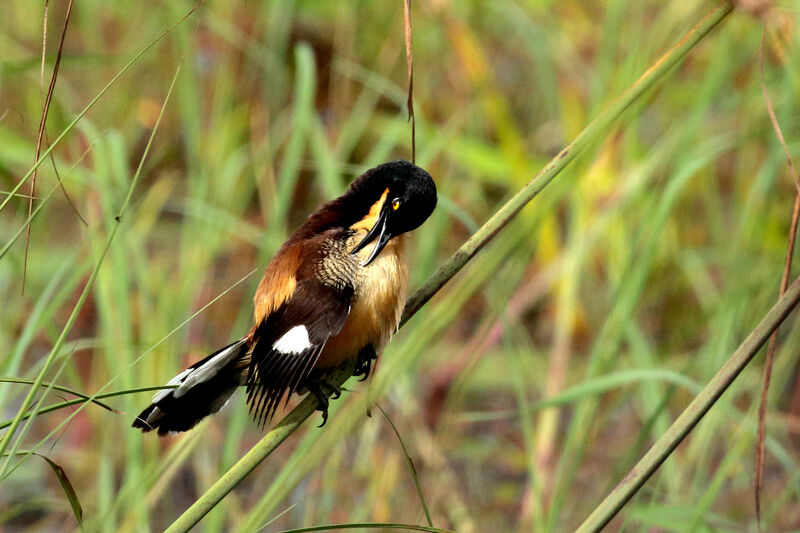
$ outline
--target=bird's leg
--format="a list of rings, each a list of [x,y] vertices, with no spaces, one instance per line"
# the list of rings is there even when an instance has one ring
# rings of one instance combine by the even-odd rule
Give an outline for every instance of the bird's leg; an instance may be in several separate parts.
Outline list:
[[[305,386],[316,398],[318,402],[316,410],[321,412],[323,420],[319,427],[323,427],[326,423],[328,418],[329,398],[338,399],[341,395],[341,388],[327,381],[324,377],[323,373],[318,371],[312,371],[309,375],[305,382]]]
[[[367,345],[358,353],[356,365],[352,376],[356,377],[363,376],[359,381],[363,381],[367,379],[371,373],[373,361],[377,359],[377,355],[373,346],[371,345]]]
[[[338,399],[343,389],[331,383],[325,379],[325,373],[318,370],[313,370],[305,380],[304,385],[309,392],[315,396],[318,402],[316,410],[321,412],[323,420],[319,427],[324,426],[328,418],[329,398]],[[370,345],[366,345],[358,354],[356,360],[356,365],[352,375],[356,377],[362,377],[361,381],[367,380],[371,372],[373,362],[378,358],[375,349]]]

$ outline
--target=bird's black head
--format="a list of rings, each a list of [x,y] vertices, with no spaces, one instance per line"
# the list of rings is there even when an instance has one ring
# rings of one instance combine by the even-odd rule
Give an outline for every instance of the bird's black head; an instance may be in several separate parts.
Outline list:
[[[432,213],[437,203],[437,192],[433,179],[425,170],[407,161],[399,160],[380,165],[368,171],[352,184],[349,193],[361,197],[359,203],[363,206],[369,206],[369,211],[364,215],[376,220],[365,237],[352,252],[356,253],[377,238],[377,244],[364,265],[373,261],[391,238],[419,227]]]

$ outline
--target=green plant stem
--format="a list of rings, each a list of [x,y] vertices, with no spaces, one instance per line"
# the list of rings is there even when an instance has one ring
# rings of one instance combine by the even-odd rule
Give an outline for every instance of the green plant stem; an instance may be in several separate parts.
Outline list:
[[[313,413],[317,406],[317,400],[313,395],[309,395],[287,415],[222,476],[188,509],[172,524],[166,529],[164,533],[172,533],[180,531],[188,531],[219,502],[248,474],[254,469]],[[355,368],[355,363],[351,361],[331,373],[327,379],[332,383],[344,383],[352,374]]]
[[[143,387],[123,390],[89,396],[63,387],[53,386],[49,383],[45,382],[39,386],[63,391],[80,397],[76,399],[68,400],[44,407],[40,408],[36,414],[37,416],[76,405],[83,405],[88,403],[92,403],[117,414],[125,414],[99,401],[101,399],[116,397],[143,392],[156,391],[174,388],[178,386],[157,386]],[[0,382],[23,383],[32,385],[34,381],[23,380],[13,381],[3,378]],[[12,425],[13,419],[0,422],[0,430],[4,429]],[[22,419],[26,420],[32,416],[33,412],[29,412],[24,415]]]
[[[32,404],[38,389],[43,386],[45,376],[50,369],[62,347],[72,327],[90,292],[97,274],[109,248],[117,232],[119,225],[115,224],[110,232],[96,265],[92,271],[74,308],[35,380],[24,399],[8,430],[0,441],[0,456],[4,455],[9,448],[17,430]],[[0,470],[0,479],[4,478],[8,470],[11,458],[15,456],[19,444],[25,432],[24,430],[11,448]],[[37,405],[30,416],[34,418],[38,410]],[[46,386],[45,393],[49,390]]]
[[[35,415],[39,409],[35,408],[32,415],[26,413],[43,381],[46,374],[55,360],[55,356],[65,341],[89,293],[101,265],[120,224],[115,224],[112,228],[97,264],[93,270],[68,320],[38,375],[11,424],[9,429],[0,440],[0,457],[6,453],[22,420]],[[1,211],[54,148],[110,88],[136,61],[195,11],[197,5],[149,43],[130,60],[123,67],[73,120],[50,145],[18,183],[14,186],[0,206]],[[20,440],[11,447],[11,451],[0,469],[0,480],[6,475],[11,459],[14,456]],[[120,211],[120,216],[124,213],[138,175],[137,173]],[[35,214],[31,213],[28,224]]]
[[[725,1],[719,4],[677,43],[644,73],[640,78],[606,109],[602,112],[569,144],[540,171],[524,188],[517,193],[453,254],[426,283],[408,299],[401,321],[401,327],[508,223],[521,209],[537,195],[582,151],[592,143],[600,140],[611,124],[619,116],[687,55],[690,50],[721,21],[734,8],[731,3]],[[288,414],[278,425],[269,432],[185,511],[170,526],[166,531],[172,533],[188,531],[196,524],[306,419],[316,407],[316,399],[307,397]],[[341,385],[352,375],[348,367],[335,372],[329,379],[332,384]]]
[[[11,447],[10,451],[0,471],[0,478],[4,478],[8,473],[11,460],[16,454],[18,447],[27,431],[30,424],[40,410],[40,404],[36,404],[30,413],[27,412],[33,401],[34,397],[44,382],[44,378],[57,358],[59,353],[91,290],[95,280],[120,226],[121,218],[126,212],[134,189],[139,179],[144,162],[149,152],[154,137],[163,116],[164,110],[173,90],[180,71],[180,64],[175,73],[161,109],[135,173],[128,188],[126,196],[120,208],[98,259],[67,321],[43,365],[10,426],[0,442],[0,457]],[[23,430],[15,442],[11,444],[22,419],[30,418]],[[53,386],[52,382],[45,390],[39,401],[43,401],[46,395]]]
[[[77,391],[53,383],[43,382],[39,385],[43,387],[77,396],[80,398],[79,403],[86,402],[91,402],[109,411],[118,412],[110,406]],[[33,385],[35,381],[8,377],[0,377],[0,383],[11,383],[18,384]],[[0,425],[0,429],[7,426]]]
[[[399,442],[403,453],[406,459],[424,512],[427,521],[429,526],[433,528],[433,524],[430,512],[426,501],[424,495],[416,468],[406,448],[405,444],[399,431],[387,413],[377,402],[376,405],[388,422]]]
[[[528,203],[536,196],[584,149],[601,138],[613,121],[635,102],[673,67],[734,8],[725,0],[708,14],[687,34],[644,73],[623,94],[586,126],[584,130],[540,171],[531,181],[505,204],[448,259],[426,283],[409,298],[401,320],[401,325],[406,322],[479,251]]]
[[[589,516],[577,531],[581,533],[600,531],[621,509],[675,449],[709,410],[757,353],[769,337],[800,301],[800,277],[798,277],[784,294],[742,343],[711,380],[637,464]]]
[[[280,531],[280,533],[307,533],[319,531],[344,530],[353,529],[395,529],[433,533],[454,533],[449,530],[410,524],[371,522],[365,523],[337,524],[330,524],[318,526],[313,526]]]
[[[12,189],[6,193],[6,197],[0,204],[0,211],[2,211],[10,200],[15,197],[18,191],[33,174],[52,151],[83,117],[100,99],[111,87],[134,63],[168,34],[185,20],[196,10],[200,3],[198,3],[176,22],[170,26],[149,43],[127,62],[86,106],[55,139],[34,163],[33,165]]]

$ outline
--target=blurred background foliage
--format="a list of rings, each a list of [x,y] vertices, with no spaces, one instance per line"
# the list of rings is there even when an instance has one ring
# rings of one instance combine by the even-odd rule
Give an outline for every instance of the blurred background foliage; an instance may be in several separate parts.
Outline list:
[[[777,297],[795,188],[766,113],[757,70],[762,24],[766,20],[765,78],[792,154],[800,153],[800,64],[797,3],[781,0],[767,13],[748,2],[692,51],[684,63],[566,170],[397,335],[385,352],[373,383],[351,383],[322,431],[307,423],[199,524],[206,531],[268,531],[318,524],[365,521],[426,523],[401,446],[379,411],[370,418],[352,400],[372,386],[409,447],[435,526],[460,531],[567,531],[579,524],[712,375]],[[190,363],[248,330],[259,272],[289,233],[317,204],[343,191],[349,181],[374,164],[410,155],[410,128],[405,115],[405,62],[401,1],[208,1],[135,63],[53,150],[55,165],[87,226],[66,203],[49,160],[40,166],[36,196],[49,198],[33,223],[25,291],[22,295],[24,236],[0,260],[0,375],[33,380],[71,312],[114,223],[179,63],[182,70],[116,238],[48,380],[83,393],[159,385]],[[417,162],[433,174],[440,192],[439,209],[412,238],[412,288],[419,286],[458,245],[714,5],[710,1],[422,0],[413,3]],[[260,437],[239,396],[216,418],[183,436],[160,439],[128,428],[151,392],[106,399],[120,414],[89,405],[65,425],[68,409],[39,416],[27,432],[21,449],[36,449],[64,467],[83,506],[87,531],[161,531]],[[620,531],[753,531],[752,460],[761,369],[758,358],[610,527]],[[192,2],[76,0],[46,130],[51,142],[138,50],[192,8]],[[5,2],[0,23],[0,190],[11,190],[33,164],[41,104],[42,2]],[[790,317],[782,331],[770,397],[763,524],[772,532],[800,529],[800,392],[797,318]],[[0,529],[8,531],[70,531],[76,527],[67,499],[46,463],[29,457],[0,484]],[[27,198],[15,197],[0,213],[0,238],[7,244],[26,222]],[[50,2],[45,90],[63,23],[66,1]],[[0,384],[1,419],[12,419],[27,389],[20,384]],[[51,392],[45,405],[73,397]],[[221,294],[187,325],[174,329]]]

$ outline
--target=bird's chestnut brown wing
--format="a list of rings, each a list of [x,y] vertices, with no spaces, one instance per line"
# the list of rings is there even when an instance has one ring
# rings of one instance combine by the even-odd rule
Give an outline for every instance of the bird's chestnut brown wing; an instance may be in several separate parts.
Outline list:
[[[348,316],[353,292],[350,286],[334,288],[324,284],[312,275],[298,280],[292,295],[254,328],[251,358],[247,379],[247,400],[254,417],[259,424],[263,424],[271,419],[283,398],[287,400],[291,394],[296,391],[313,368],[327,340],[341,330]]]

